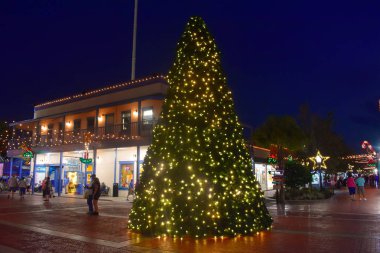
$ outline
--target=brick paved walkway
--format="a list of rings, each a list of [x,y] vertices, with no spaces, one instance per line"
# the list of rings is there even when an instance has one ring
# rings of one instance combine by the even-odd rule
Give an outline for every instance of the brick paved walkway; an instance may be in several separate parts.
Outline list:
[[[0,194],[0,252],[92,252],[208,252],[248,252],[293,253],[316,252],[371,253],[380,252],[380,190],[374,189],[367,189],[368,201],[351,201],[345,191],[339,191],[332,199],[320,201],[297,201],[288,203],[284,206],[278,206],[272,201],[268,201],[268,207],[275,221],[273,230],[252,236],[234,238],[193,240],[189,239],[153,238],[143,237],[127,230],[127,219],[132,203],[125,201],[100,201],[100,216],[89,216],[85,214],[87,210],[85,200],[76,198],[54,198],[48,203],[43,202],[41,196],[26,196],[24,200],[14,199],[9,201],[6,194]]]

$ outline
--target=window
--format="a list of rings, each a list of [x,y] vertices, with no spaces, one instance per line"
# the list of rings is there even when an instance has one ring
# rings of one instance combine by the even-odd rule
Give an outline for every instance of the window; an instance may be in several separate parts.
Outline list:
[[[114,115],[113,113],[111,114],[106,114],[105,117],[105,133],[107,134],[111,134],[115,131],[113,131],[114,125]]]
[[[122,130],[126,130],[130,129],[131,121],[131,111],[129,110],[130,111],[125,111],[121,112],[121,118],[122,126]]]
[[[145,124],[152,124],[153,122],[153,108],[143,108],[142,113],[142,123]]]
[[[41,125],[38,124],[37,126],[36,133],[36,142],[39,143],[40,143],[41,139]]]
[[[59,122],[58,125],[58,131],[57,135],[59,140],[62,140],[62,136],[64,135],[64,122]]]
[[[141,134],[143,136],[147,136],[151,134],[153,127],[153,108],[151,107],[149,108],[143,108],[142,111],[142,117]]]
[[[95,128],[95,118],[93,117],[88,117],[87,120],[87,132],[89,132],[93,133]]]
[[[51,144],[53,140],[53,130],[54,124],[50,123],[52,124],[48,124],[47,135],[47,142]]]
[[[119,188],[123,189],[127,189],[129,184],[134,178],[134,169],[135,163],[131,161],[129,162],[120,162],[120,166],[119,183]]]
[[[75,134],[78,134],[80,132],[81,126],[81,119],[75,119],[74,122],[73,130]]]

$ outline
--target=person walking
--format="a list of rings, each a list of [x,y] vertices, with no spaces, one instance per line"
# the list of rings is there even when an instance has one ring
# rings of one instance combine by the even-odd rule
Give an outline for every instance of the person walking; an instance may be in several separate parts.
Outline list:
[[[43,183],[42,184],[42,188],[44,201],[49,201],[52,185],[51,184],[50,177],[46,177]]]
[[[20,199],[24,199],[24,196],[26,192],[27,185],[26,181],[24,177],[22,177],[19,182],[18,185],[19,185],[19,189]]]
[[[362,176],[363,175],[359,174],[357,179],[355,180],[358,190],[359,200],[362,200],[363,197],[363,200],[368,200],[365,197],[365,192],[364,188],[365,180]]]
[[[31,183],[32,179],[31,181],[31,176],[27,176],[29,177],[26,177],[25,181],[26,183],[26,189],[29,195],[31,194]]]
[[[330,183],[332,194],[334,194],[335,187],[336,183],[335,177],[333,174],[330,181]]]
[[[132,195],[132,199],[133,199],[134,187],[133,179],[132,178],[129,184],[128,189],[127,201],[129,201],[129,196]]]
[[[86,190],[85,194],[87,201],[87,203],[89,210],[87,213],[89,215],[93,215],[94,211],[93,210],[93,187],[94,181],[92,177],[91,176],[91,181],[89,185],[86,186]]]
[[[93,196],[93,202],[94,210],[93,215],[99,215],[98,202],[99,199],[101,194],[100,189],[100,182],[98,178],[97,178],[95,174],[94,173],[91,177],[93,182],[92,184]]]
[[[65,177],[64,180],[63,185],[64,183],[65,193],[66,194],[68,194],[68,188],[69,182],[70,182],[68,177]]]
[[[9,191],[10,191],[8,195],[8,199],[11,198],[13,199],[14,198],[14,194],[16,191],[18,187],[18,185],[17,178],[13,175],[10,179],[9,177],[8,183]]]
[[[347,183],[348,191],[349,189],[349,194],[351,198],[351,200],[355,200],[355,198],[356,186],[355,181],[352,175],[352,173],[348,173]]]

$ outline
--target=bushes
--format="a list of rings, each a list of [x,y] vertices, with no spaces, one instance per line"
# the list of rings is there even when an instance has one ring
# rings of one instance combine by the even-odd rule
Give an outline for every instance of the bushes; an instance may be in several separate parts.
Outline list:
[[[293,189],[298,189],[305,186],[307,184],[311,183],[312,179],[312,175],[311,174],[310,169],[309,169],[305,167],[301,164],[293,161],[294,162],[288,162],[286,165],[284,172],[284,177],[286,186]]]
[[[309,200],[326,199],[331,197],[333,193],[329,190],[324,189],[323,191],[318,190],[316,189],[312,189],[304,188],[302,189],[286,189],[285,194],[285,199],[288,200]]]

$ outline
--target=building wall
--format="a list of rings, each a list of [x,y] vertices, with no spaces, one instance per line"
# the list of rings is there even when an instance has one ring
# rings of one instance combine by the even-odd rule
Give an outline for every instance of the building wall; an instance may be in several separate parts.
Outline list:
[[[115,149],[98,149],[97,151],[96,164],[96,174],[100,181],[100,182],[104,182],[106,185],[110,187],[111,191],[110,196],[112,196],[112,188],[114,181],[114,176],[115,154]]]
[[[75,114],[70,114],[66,115],[65,120],[65,131],[73,131],[74,124],[74,120],[79,119],[81,119],[81,129],[87,129],[87,118],[96,116],[96,112],[94,109],[93,111]],[[58,125],[57,126],[58,128]]]

